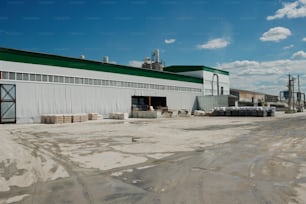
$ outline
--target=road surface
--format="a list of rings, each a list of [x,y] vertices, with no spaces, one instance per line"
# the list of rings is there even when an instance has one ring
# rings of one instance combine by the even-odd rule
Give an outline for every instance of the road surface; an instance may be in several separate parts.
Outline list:
[[[6,127],[14,137],[14,141],[28,150],[37,157],[51,158],[54,164],[60,166],[67,172],[67,176],[60,178],[43,181],[39,180],[28,186],[10,186],[10,190],[0,192],[0,203],[47,204],[64,204],[71,203],[76,204],[125,203],[197,203],[256,204],[306,203],[306,114],[302,113],[289,116],[270,118],[216,118],[212,119],[202,118],[169,119],[130,123],[116,122],[104,124],[109,132],[103,138],[97,137],[86,139],[85,143],[92,141],[91,145],[86,145],[86,150],[92,148],[97,153],[115,151],[124,153],[123,159],[129,158],[129,153],[138,158],[147,158],[139,163],[135,162],[127,165],[118,165],[113,168],[88,167],[90,160],[86,160],[81,163],[72,154],[77,150],[70,146],[64,154],[62,144],[80,145],[79,135],[75,132],[69,132],[68,129],[60,130],[61,134],[55,137],[50,126],[37,126],[41,128],[37,131],[36,126]],[[149,139],[155,135],[163,134],[163,130],[169,134],[180,134],[176,131],[184,132],[184,140],[190,145],[186,147],[172,141],[178,147],[176,151],[169,147],[162,151],[154,150],[155,156],[160,152],[163,156],[159,158],[146,157],[149,153],[153,155],[153,151],[146,152],[147,145],[154,145],[157,141]],[[2,165],[1,175],[8,179],[18,173],[22,175],[22,171],[18,165]],[[150,130],[147,136],[133,136],[129,139],[131,130],[138,131]],[[214,138],[209,140],[209,145],[205,145],[201,138],[211,136],[214,132],[218,132],[215,139],[221,141],[213,143]],[[80,124],[89,134],[93,134],[93,124]],[[84,152],[84,146],[78,146],[78,150],[89,156],[94,154]],[[116,141],[111,141],[111,135],[119,137]],[[143,145],[143,151],[137,150],[139,145]],[[127,142],[134,146],[126,147]],[[107,142],[113,145],[103,146]],[[153,133],[157,127],[162,128]],[[196,139],[192,135],[197,135]],[[218,120],[222,121],[219,125]]]

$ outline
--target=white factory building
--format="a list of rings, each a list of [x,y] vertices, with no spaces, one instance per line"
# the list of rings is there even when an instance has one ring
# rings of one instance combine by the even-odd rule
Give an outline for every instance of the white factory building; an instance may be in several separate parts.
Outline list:
[[[41,115],[48,114],[63,114],[96,113],[106,116],[112,112],[126,112],[131,114],[132,110],[147,110],[148,107],[153,107],[154,109],[165,108],[172,110],[184,109],[190,111],[197,109],[196,96],[211,95],[229,95],[229,73],[225,71],[202,66],[175,66],[165,67],[163,71],[158,71],[113,64],[77,58],[73,58],[4,48],[0,48],[0,106],[1,114],[0,123],[14,122],[21,123],[25,123],[40,122]]]

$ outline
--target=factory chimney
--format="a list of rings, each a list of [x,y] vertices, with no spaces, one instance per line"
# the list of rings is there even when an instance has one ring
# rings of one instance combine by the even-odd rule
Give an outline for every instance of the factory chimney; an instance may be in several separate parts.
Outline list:
[[[151,58],[151,61],[149,57],[146,57],[143,64],[142,63],[142,68],[155,70],[159,71],[163,71],[163,66],[164,68],[163,64],[160,59],[160,54],[159,49],[158,49],[154,50],[154,51]]]

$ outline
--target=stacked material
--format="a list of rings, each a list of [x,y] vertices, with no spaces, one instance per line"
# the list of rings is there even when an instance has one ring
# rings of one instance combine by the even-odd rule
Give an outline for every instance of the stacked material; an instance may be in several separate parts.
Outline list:
[[[88,120],[97,120],[98,118],[98,114],[96,113],[89,113],[88,116]]]
[[[135,118],[157,118],[161,117],[161,111],[143,111],[133,110],[131,114],[132,117]]]
[[[41,123],[46,124],[54,124],[71,123],[84,122],[88,121],[88,120],[90,116],[91,120],[97,120],[98,118],[98,114],[63,114],[65,115],[57,114],[50,114],[46,115],[42,115],[41,118]]]
[[[63,115],[45,115],[41,116],[41,123],[48,124],[60,124],[64,123],[64,119]]]
[[[63,115],[63,123],[71,123],[72,121],[72,116],[70,115]]]
[[[45,115],[41,115],[41,123],[43,124],[47,124],[48,120],[47,122],[47,116]]]
[[[178,111],[178,116],[181,117],[186,117],[190,116],[190,113],[187,111],[189,110],[181,109],[179,110]]]
[[[79,114],[75,114],[73,115],[72,116],[72,123],[82,122],[81,121],[81,116]]]
[[[199,110],[195,110],[194,112],[194,116],[206,116],[206,115],[205,111]]]
[[[114,112],[110,113],[109,114],[109,118],[112,119],[123,120],[128,119],[128,113]]]
[[[85,122],[88,121],[88,114],[81,114],[80,116],[81,122]]]
[[[258,117],[275,116],[275,111],[276,111],[275,107],[217,107],[216,109],[215,107],[212,113],[212,116],[249,116]]]

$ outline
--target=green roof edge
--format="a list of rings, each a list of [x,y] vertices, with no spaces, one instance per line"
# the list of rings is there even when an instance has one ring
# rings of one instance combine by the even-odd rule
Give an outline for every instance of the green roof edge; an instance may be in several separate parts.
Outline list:
[[[48,54],[26,51],[0,47],[0,60],[15,62],[20,62],[25,63],[46,65],[80,69],[94,71],[108,72],[111,73],[122,74],[155,78],[172,80],[188,82],[197,83],[203,83],[203,79],[171,73],[172,72],[165,72],[150,70],[139,68],[131,67],[123,65],[112,64],[108,64],[96,61],[67,57],[56,55]]]
[[[225,75],[229,75],[229,72],[227,71],[218,69],[205,66],[200,66],[202,65],[197,66],[195,65],[191,66],[187,65],[172,65],[174,66],[169,66],[164,68],[165,71],[176,73],[181,72],[197,71],[201,71],[202,70],[211,72]]]

